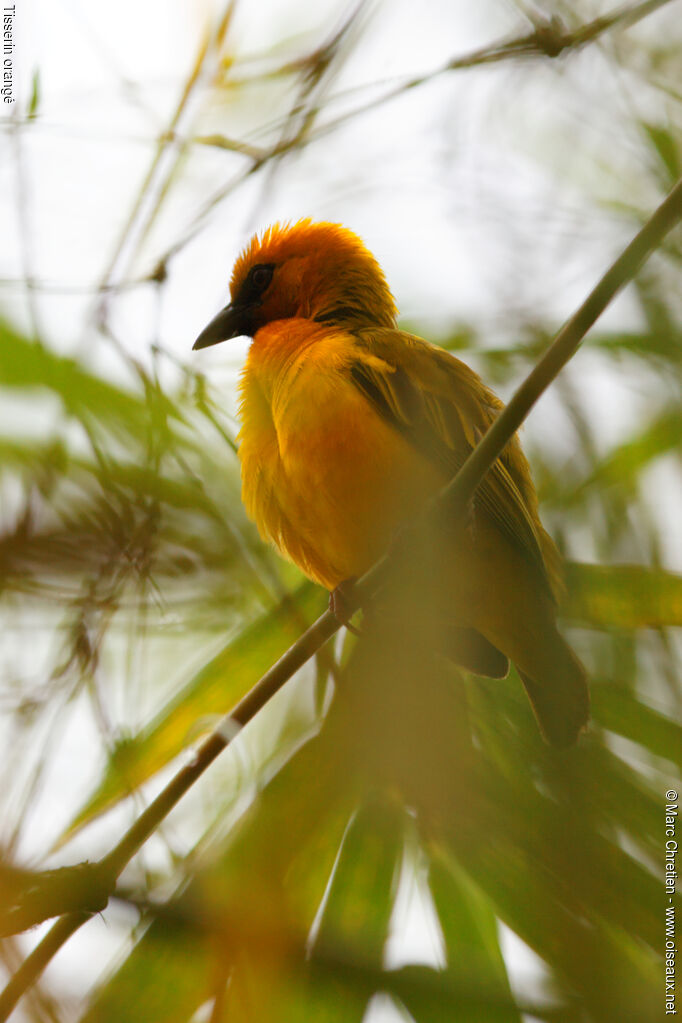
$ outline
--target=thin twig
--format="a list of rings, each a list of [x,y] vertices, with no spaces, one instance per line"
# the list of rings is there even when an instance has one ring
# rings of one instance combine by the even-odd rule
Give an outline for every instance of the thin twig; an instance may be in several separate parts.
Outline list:
[[[554,342],[513,396],[509,403],[467,459],[461,469],[429,509],[428,516],[433,521],[460,516],[480,483],[517,430],[532,407],[574,353],[587,332],[617,294],[632,278],[641,264],[661,243],[666,234],[682,219],[682,177],[663,202],[604,275],[585,301],[559,332]],[[340,622],[327,610],[260,680],[201,745],[192,759],[170,782],[133,824],[120,841],[98,864],[98,883],[108,875],[113,892],[117,877],[155,829],[243,726],[250,721],[303,664],[340,628]],[[51,959],[71,935],[89,918],[90,914],[75,912],[62,916],[27,958],[0,995],[0,1022],[6,1020],[21,996],[37,979]],[[401,549],[384,557],[356,583],[349,600],[351,607],[360,607],[384,584],[400,555]]]
[[[571,31],[565,30],[558,20],[538,21],[533,32],[476,50],[460,57],[454,58],[435,69],[402,82],[364,106],[350,110],[324,125],[311,138],[316,139],[321,133],[334,129],[353,117],[376,108],[404,93],[428,83],[446,73],[457,70],[466,70],[515,58],[555,58],[568,51],[574,51],[596,40],[608,31],[618,27],[629,27],[672,0],[644,0],[641,2],[616,8],[611,13],[588,22]]]
[[[581,25],[572,31],[564,30],[560,23],[551,20],[539,22],[533,32],[492,44],[451,60],[426,73],[403,80],[368,102],[364,102],[319,125],[303,136],[300,132],[282,138],[271,146],[260,148],[216,135],[193,137],[192,142],[229,150],[249,157],[250,163],[207,199],[183,234],[172,243],[160,258],[166,263],[197,236],[210,213],[242,184],[269,162],[295,149],[306,147],[331,133],[346,123],[450,72],[471,69],[512,59],[529,58],[554,58],[594,42],[608,31],[618,28],[627,28],[672,0],[643,0],[641,2],[618,7],[608,14]],[[288,120],[304,112],[295,106],[287,115]],[[322,109],[313,107],[306,110],[310,117],[319,115]],[[347,93],[330,97],[327,106],[343,98]]]
[[[137,241],[141,240],[151,225],[184,147],[176,141],[176,131],[185,116],[194,90],[201,77],[207,55],[217,49],[224,38],[230,24],[236,0],[229,0],[214,32],[201,42],[194,64],[171,118],[169,127],[159,138],[154,156],[119,238],[115,246],[101,280],[99,291],[106,292],[111,284],[115,272],[125,251],[129,248],[136,228],[138,233]],[[170,165],[149,210],[149,199],[158,176],[162,175],[164,158],[170,146],[175,148],[175,159]]]
[[[20,998],[35,983],[51,960],[71,936],[91,917],[91,913],[76,912],[67,914],[59,918],[42,940],[12,976],[0,996],[0,1020],[4,1021],[8,1019],[10,1014]]]

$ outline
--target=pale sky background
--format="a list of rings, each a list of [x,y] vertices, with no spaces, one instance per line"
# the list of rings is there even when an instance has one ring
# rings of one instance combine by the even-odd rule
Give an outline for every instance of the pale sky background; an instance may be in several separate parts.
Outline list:
[[[343,222],[362,236],[382,264],[405,322],[438,340],[456,321],[475,317],[487,327],[486,343],[495,348],[509,342],[530,307],[555,328],[571,313],[635,230],[616,213],[609,214],[601,199],[653,209],[657,194],[632,194],[641,179],[626,170],[641,151],[630,129],[633,105],[645,114],[658,100],[593,48],[552,63],[513,63],[445,75],[342,126],[281,163],[275,175],[261,173],[236,189],[216,208],[168,265],[169,278],[159,298],[151,284],[131,288],[111,301],[111,323],[125,351],[146,362],[154,342],[183,362],[194,359],[223,391],[226,408],[234,408],[234,384],[246,351],[245,340],[193,355],[190,344],[209,318],[225,303],[231,263],[252,232],[278,219],[309,217]],[[134,5],[106,0],[17,0],[18,101],[25,106],[33,73],[39,68],[39,117],[13,134],[4,108],[0,139],[0,314],[28,332],[37,324],[44,339],[61,351],[85,356],[92,365],[124,381],[129,371],[117,350],[95,330],[93,290],[101,281],[201,45],[224,8],[211,0],[144,0]],[[324,95],[335,96],[319,123],[366,102],[388,84],[431,71],[455,56],[529,29],[517,5],[503,0],[423,0],[370,2],[362,18],[366,29]],[[348,9],[339,0],[244,0],[238,3],[225,48],[235,80],[308,52],[329,37]],[[191,146],[162,208],[139,245],[125,249],[110,279],[136,281],[150,272],[168,247],[193,230],[204,204],[247,166],[241,155],[196,144]],[[28,823],[20,851],[29,865],[52,842],[91,789],[99,770],[100,744],[86,708],[75,708],[60,739],[36,818]],[[178,135],[222,133],[257,146],[270,144],[295,94],[278,79],[218,94],[210,85],[218,63],[213,55],[178,127]],[[603,450],[625,436],[659,384],[643,370],[638,380],[585,349],[569,368],[601,409]],[[79,997],[126,948],[126,911],[116,905],[73,937],[47,972],[54,989]],[[413,863],[405,871],[389,955],[392,963],[441,960],[439,929]],[[671,569],[682,570],[679,478],[662,469],[656,488],[657,513],[667,521],[665,558]],[[534,411],[523,432],[528,446],[540,435],[562,457],[570,456],[570,441],[559,405],[548,395]],[[57,865],[102,853],[130,812],[125,807],[95,825],[48,863]],[[2,420],[42,434],[60,412],[15,399],[0,409]],[[621,37],[624,45],[667,34],[681,20],[678,0]],[[21,623],[15,621],[17,642],[3,655],[15,671],[38,675],[49,636],[21,650]],[[514,980],[541,976],[539,960],[505,931]],[[636,308],[627,293],[612,305],[601,325],[632,324]],[[402,1017],[387,999],[375,999],[365,1023],[393,1023]],[[196,821],[190,813],[173,826],[190,841]],[[30,304],[21,281],[28,272],[41,285]],[[164,185],[174,147],[162,159],[156,187]],[[585,17],[610,8],[598,2],[580,7]],[[44,933],[40,928],[20,939],[26,950]],[[613,156],[607,167],[600,159],[606,137]],[[161,370],[172,381],[174,366],[166,359]],[[163,856],[151,841],[147,856]]]

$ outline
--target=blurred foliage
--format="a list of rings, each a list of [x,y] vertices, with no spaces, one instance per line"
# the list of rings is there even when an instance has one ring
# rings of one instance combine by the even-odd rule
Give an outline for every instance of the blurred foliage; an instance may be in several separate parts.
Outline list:
[[[398,608],[398,620],[368,622],[359,641],[347,638],[296,677],[223,756],[221,782],[191,793],[192,815],[175,834],[160,833],[161,863],[138,856],[116,894],[138,920],[117,963],[94,991],[82,991],[84,1022],[362,1021],[377,992],[415,1023],[518,1023],[524,1018],[570,1023],[660,1019],[663,1005],[663,795],[682,775],[681,678],[682,577],[667,568],[672,504],[682,482],[682,334],[679,293],[682,240],[678,230],[630,288],[634,308],[629,329],[596,329],[575,361],[590,357],[598,380],[647,381],[646,395],[615,440],[602,443],[603,413],[580,388],[581,368],[560,378],[553,393],[565,431],[563,448],[550,433],[528,445],[547,524],[569,558],[564,623],[592,679],[593,722],[577,749],[560,754],[543,745],[517,677],[500,682],[460,673],[433,656],[427,604]],[[100,771],[56,838],[60,847],[116,805],[133,815],[159,775],[233,706],[325,606],[326,596],[264,548],[241,509],[232,420],[217,389],[190,363],[179,365],[159,346],[150,360],[133,358],[116,340],[109,323],[119,295],[104,290],[89,336],[118,355],[117,372],[107,373],[84,350],[67,357],[45,339],[0,325],[0,392],[9,411],[0,419],[0,589],[8,650],[1,694],[13,754],[3,782],[8,791],[0,882],[4,899],[19,882],[24,837],[71,710],[83,707],[100,744]],[[270,150],[238,145],[209,130],[240,83],[226,54],[232,6],[198,57],[186,87],[194,90],[211,45],[223,55],[194,135],[200,144],[235,151],[250,161],[239,181],[258,174],[271,183],[284,154],[307,146],[337,70],[362,41],[364,11],[348,12],[342,24],[297,61],[273,65],[262,77],[294,99]],[[631,116],[640,145],[631,167],[633,203],[610,203],[629,231],[680,174],[682,144],[679,73],[664,39],[631,44],[627,32],[605,40],[600,57],[650,86],[660,99],[661,119]],[[554,327],[530,309],[509,344],[487,344],[485,321],[458,322],[440,340],[508,391],[545,347]],[[394,955],[402,894],[411,883],[435,920],[437,952],[428,963]],[[523,985],[502,939],[501,922],[540,958],[542,979]],[[40,985],[24,1011],[35,1020],[62,1018]],[[39,121],[46,91],[36,70],[26,117]],[[145,284],[162,296],[170,246]],[[551,11],[574,29],[581,21],[573,5],[554,4]],[[161,206],[182,174],[180,163],[161,192]],[[3,962],[16,967],[16,946],[6,941]],[[201,215],[210,218],[219,206],[214,196]]]

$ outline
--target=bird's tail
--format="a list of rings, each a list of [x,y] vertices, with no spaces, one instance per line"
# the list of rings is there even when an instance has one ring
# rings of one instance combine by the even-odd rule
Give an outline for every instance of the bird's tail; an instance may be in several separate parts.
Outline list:
[[[585,669],[566,642],[557,634],[560,643],[554,644],[551,678],[544,673],[542,682],[538,682],[522,671],[518,671],[531,703],[542,734],[548,743],[561,749],[574,744],[589,718],[589,696]]]
[[[505,678],[509,670],[509,659],[475,629],[449,626],[440,635],[441,652],[456,664],[474,673],[492,678]]]

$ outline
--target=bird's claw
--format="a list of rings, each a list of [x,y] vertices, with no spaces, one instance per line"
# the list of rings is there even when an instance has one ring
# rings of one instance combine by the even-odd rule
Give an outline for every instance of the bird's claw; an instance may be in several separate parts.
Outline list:
[[[354,603],[351,596],[355,578],[350,578],[343,581],[330,593],[329,600],[329,609],[339,622],[343,625],[352,633],[357,636],[361,635],[360,629],[351,624],[351,619],[355,611]]]

